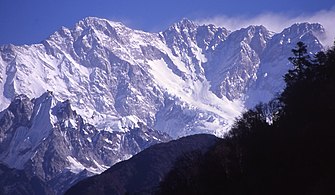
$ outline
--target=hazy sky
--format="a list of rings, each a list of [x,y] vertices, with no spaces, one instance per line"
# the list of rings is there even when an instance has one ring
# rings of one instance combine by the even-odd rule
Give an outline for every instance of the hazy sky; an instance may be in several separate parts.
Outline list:
[[[279,1],[263,0],[171,0],[164,1],[154,0],[54,0],[0,0],[0,44],[10,43],[17,44],[26,44],[37,43],[43,40],[62,26],[71,27],[82,18],[89,16],[94,16],[122,22],[128,26],[134,28],[152,32],[157,32],[165,29],[173,23],[183,18],[187,18],[198,21],[200,23],[213,23],[230,28],[239,28],[248,23],[261,23],[275,30],[279,29],[288,22],[296,22],[313,19],[313,22],[320,20],[327,22],[335,29],[335,0],[283,0]]]

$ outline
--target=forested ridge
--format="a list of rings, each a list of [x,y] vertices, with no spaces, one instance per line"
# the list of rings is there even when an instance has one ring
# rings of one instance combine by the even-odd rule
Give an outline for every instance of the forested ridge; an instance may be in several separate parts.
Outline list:
[[[296,48],[292,49],[293,56],[289,59],[295,67],[285,75],[286,88],[279,96],[267,104],[261,104],[246,112],[238,119],[229,133],[205,155],[201,156],[196,154],[184,155],[175,165],[173,169],[160,184],[159,194],[333,194],[335,190],[335,80],[335,46],[311,56],[308,52],[308,48],[304,43],[298,42]]]

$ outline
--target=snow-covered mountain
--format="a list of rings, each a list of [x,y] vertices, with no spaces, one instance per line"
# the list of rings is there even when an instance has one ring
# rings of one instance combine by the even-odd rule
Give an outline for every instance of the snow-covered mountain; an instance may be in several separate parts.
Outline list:
[[[310,52],[315,52],[322,49],[321,39],[325,32],[321,25],[305,23],[295,24],[279,33],[271,32],[263,26],[251,26],[234,31],[212,25],[199,25],[186,19],[174,24],[163,32],[151,33],[131,29],[120,23],[92,17],[88,17],[80,21],[71,29],[64,27],[39,44],[17,46],[11,45],[0,46],[0,150],[0,161],[12,168],[27,170],[45,181],[60,193],[75,181],[92,174],[99,173],[116,162],[128,158],[152,144],[187,135],[201,133],[208,133],[221,136],[229,129],[235,119],[245,108],[252,107],[260,101],[268,101],[284,87],[283,76],[292,65],[286,60],[291,54],[291,50],[299,40],[305,42]]]
[[[270,32],[264,26],[252,26],[232,32],[226,29],[209,25],[198,26],[185,18],[162,33],[149,33],[131,29],[119,23],[97,18],[89,17],[79,22],[71,29],[63,27],[40,44],[19,46],[5,45],[1,47],[0,69],[1,73],[1,110],[7,107],[16,94],[24,94],[31,98],[37,98],[49,90],[61,101],[70,100],[72,106],[86,121],[102,130],[111,128],[116,117],[136,116],[147,125],[168,133],[174,137],[203,132],[212,133],[220,136],[232,123],[242,110],[244,106],[240,100],[246,100],[252,106],[260,100],[267,101],[283,87],[282,76],[290,66],[286,58],[291,55],[290,51],[298,40],[304,40],[313,53],[323,48],[317,37],[325,32],[320,24],[296,24],[279,33]],[[256,95],[262,92],[262,96]]]

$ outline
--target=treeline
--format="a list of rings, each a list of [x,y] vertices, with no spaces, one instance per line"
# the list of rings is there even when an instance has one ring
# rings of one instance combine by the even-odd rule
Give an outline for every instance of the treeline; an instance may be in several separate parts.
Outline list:
[[[305,43],[299,42],[296,48],[292,50],[294,56],[289,59],[295,67],[285,75],[286,88],[279,97],[266,104],[260,104],[253,109],[246,112],[236,122],[232,129],[225,138],[204,156],[198,155],[197,153],[186,155],[178,161],[174,168],[161,183],[158,194],[319,194],[335,194],[335,45],[326,51],[322,51],[311,57],[308,53]]]

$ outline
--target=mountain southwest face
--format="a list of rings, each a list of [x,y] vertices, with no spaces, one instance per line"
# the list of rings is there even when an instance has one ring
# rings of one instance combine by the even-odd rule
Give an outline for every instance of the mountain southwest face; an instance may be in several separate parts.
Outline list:
[[[245,110],[254,106],[260,102],[268,102],[285,88],[283,76],[293,65],[287,60],[297,42],[302,41],[308,45],[308,52],[315,53],[323,48],[321,41],[326,32],[321,25],[306,23],[294,24],[280,32],[271,32],[263,26],[251,26],[234,31],[212,25],[199,25],[186,19],[174,24],[164,31],[157,33],[152,33],[131,29],[120,23],[98,18],[89,17],[80,21],[71,28],[63,27],[41,43],[30,45],[0,45],[0,162],[4,167],[0,174],[12,179],[13,173],[24,175],[27,186],[33,177],[38,190],[49,189],[48,193],[61,194],[72,185],[82,179],[102,172],[119,161],[125,160],[152,145],[189,135],[205,133],[221,137],[229,130],[236,118]],[[25,188],[26,192],[30,193],[32,188]]]

